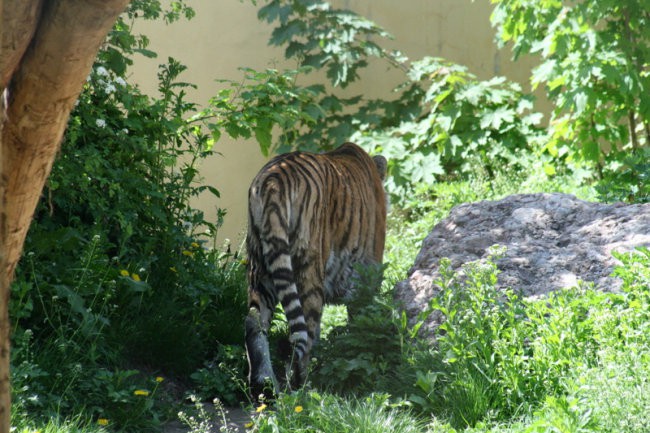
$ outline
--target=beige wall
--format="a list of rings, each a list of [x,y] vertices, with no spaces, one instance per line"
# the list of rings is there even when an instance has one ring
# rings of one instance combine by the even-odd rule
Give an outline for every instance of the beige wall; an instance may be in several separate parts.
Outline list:
[[[243,74],[236,68],[247,66],[255,69],[293,67],[283,61],[282,50],[267,45],[272,27],[257,20],[257,8],[250,1],[224,0],[196,0],[191,3],[198,15],[192,20],[166,25],[162,22],[138,23],[136,31],[148,35],[151,40],[150,48],[158,53],[158,59],[138,59],[133,69],[133,79],[148,93],[155,93],[157,65],[170,55],[189,67],[181,79],[198,85],[198,90],[190,93],[191,100],[203,105],[222,85],[213,81],[219,78],[240,79]],[[412,60],[426,55],[442,57],[467,66],[472,73],[483,79],[502,75],[519,82],[527,89],[531,60],[527,59],[514,65],[509,61],[510,51],[498,51],[493,41],[494,32],[488,19],[492,8],[487,0],[356,0],[336,0],[331,3],[336,7],[350,9],[374,21],[395,36],[391,48],[399,48]],[[222,198],[216,202],[202,198],[194,204],[205,211],[209,219],[215,219],[217,206],[228,210],[224,227],[219,235],[220,242],[227,238],[236,243],[242,240],[246,224],[246,196],[248,184],[264,162],[255,142],[234,141],[224,137],[217,143],[215,150],[221,153],[205,161],[201,170],[204,181],[220,190]],[[362,93],[371,96],[386,95],[401,78],[397,73],[387,73],[386,65],[376,62],[362,76],[361,82],[350,89],[351,94]]]

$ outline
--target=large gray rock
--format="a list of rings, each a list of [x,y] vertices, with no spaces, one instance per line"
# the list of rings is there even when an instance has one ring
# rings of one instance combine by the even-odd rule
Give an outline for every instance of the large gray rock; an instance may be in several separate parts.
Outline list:
[[[411,321],[427,307],[428,302],[439,290],[434,283],[439,279],[438,268],[441,257],[448,257],[454,270],[466,263],[486,258],[488,248],[496,243],[507,248],[505,254],[497,263],[499,269],[498,286],[512,288],[523,296],[540,295],[556,289],[572,286],[580,280],[593,283],[602,290],[617,290],[621,285],[621,281],[609,275],[618,261],[611,255],[612,251],[629,252],[640,246],[650,247],[650,204],[634,205],[590,203],[565,194],[526,194],[510,196],[498,201],[486,201],[460,205],[452,209],[448,218],[437,224],[426,238],[407,279],[397,284],[395,297],[404,307]]]

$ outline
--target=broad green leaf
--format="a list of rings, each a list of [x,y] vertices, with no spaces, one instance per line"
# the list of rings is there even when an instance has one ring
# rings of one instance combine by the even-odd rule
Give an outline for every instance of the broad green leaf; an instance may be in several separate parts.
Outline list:
[[[255,137],[260,147],[262,154],[267,157],[269,156],[272,142],[272,135],[271,133],[273,124],[270,120],[262,118],[257,121],[257,124],[254,130]]]

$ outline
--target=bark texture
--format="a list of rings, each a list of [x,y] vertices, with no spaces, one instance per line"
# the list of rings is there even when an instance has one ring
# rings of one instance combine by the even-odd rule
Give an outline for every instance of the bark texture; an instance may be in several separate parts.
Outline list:
[[[101,44],[117,18],[130,0],[52,0],[45,2],[41,0],[0,0],[0,26],[1,32],[0,71],[2,98],[0,117],[0,333],[0,433],[10,433],[9,326],[8,310],[9,288],[35,208],[57,152],[72,108],[80,92]]]

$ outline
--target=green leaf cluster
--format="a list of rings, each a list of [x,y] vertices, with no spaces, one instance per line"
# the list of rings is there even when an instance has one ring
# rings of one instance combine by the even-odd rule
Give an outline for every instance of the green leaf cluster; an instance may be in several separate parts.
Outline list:
[[[227,132],[231,137],[256,138],[263,154],[281,153],[297,149],[314,151],[331,150],[346,141],[356,141],[372,153],[382,153],[388,157],[390,174],[387,187],[395,200],[401,200],[420,184],[430,184],[439,180],[462,178],[479,171],[492,175],[497,169],[520,171],[525,161],[532,158],[543,131],[536,126],[542,116],[532,112],[532,100],[516,85],[501,78],[481,82],[463,67],[435,58],[428,57],[412,62],[398,52],[389,52],[380,45],[392,37],[383,29],[350,11],[332,8],[327,2],[275,0],[260,8],[259,16],[276,25],[269,43],[285,46],[285,56],[298,64],[298,68],[281,71],[270,69],[261,72],[246,68],[242,81],[225,81],[229,86],[212,99],[203,116],[213,119],[214,130]],[[391,98],[368,99],[363,95],[344,96],[340,89],[361,77],[361,70],[373,58],[386,62],[388,67],[400,71],[404,82],[395,88]],[[319,84],[318,71],[325,70],[330,85]]]
[[[650,155],[650,76],[647,71],[650,60],[650,3],[646,0],[613,1],[603,0],[584,2],[561,0],[536,1],[530,0],[492,0],[496,5],[492,18],[501,44],[511,43],[515,57],[525,54],[535,54],[541,56],[541,64],[532,71],[531,81],[534,87],[543,86],[554,107],[549,129],[550,139],[543,148],[550,156],[573,163],[586,163],[596,167],[600,178],[624,184],[630,191],[625,194],[617,194],[617,198],[647,201],[647,166],[639,167]]]
[[[214,137],[195,103],[187,101],[187,90],[195,86],[180,79],[186,68],[171,57],[159,67],[157,97],[147,96],[129,82],[126,68],[145,45],[147,40],[132,34],[132,21],[136,15],[147,18],[191,16],[190,10],[179,1],[163,8],[158,1],[135,1],[118,23],[100,53],[72,114],[62,146],[25,242],[25,254],[18,269],[11,300],[14,327],[12,361],[15,376],[14,398],[29,414],[66,415],[84,407],[89,417],[110,419],[116,428],[138,430],[151,428],[162,420],[164,403],[152,393],[151,376],[173,374],[188,376],[208,359],[223,357],[222,344],[239,344],[243,339],[241,325],[245,312],[244,269],[237,252],[215,244],[215,236],[226,211],[218,210],[218,221],[208,221],[202,212],[190,205],[190,198],[209,195],[219,197],[219,190],[201,183],[198,164],[213,151]],[[149,391],[149,396],[132,394],[137,388]],[[155,373],[128,373],[143,368]]]
[[[270,0],[259,10],[258,17],[270,23],[277,22],[277,26],[273,31],[269,43],[278,46],[285,46],[285,57],[289,59],[298,59],[300,66],[309,66],[319,69],[324,69],[332,85],[345,87],[359,78],[359,69],[366,67],[370,57],[383,58],[398,64],[402,61],[400,52],[390,52],[380,47],[372,38],[380,39],[393,38],[390,34],[371,21],[349,10],[335,9],[327,2],[316,0]]]
[[[583,374],[591,377],[591,386],[602,379],[602,367],[641,362],[648,357],[648,319],[650,252],[646,247],[633,253],[616,255],[623,264],[613,272],[624,281],[622,293],[605,293],[584,284],[556,291],[538,299],[524,299],[513,291],[496,288],[498,271],[493,261],[499,258],[467,264],[461,272],[450,272],[448,260],[443,260],[440,270],[441,278],[435,285],[442,291],[430,302],[432,310],[443,316],[435,334],[436,344],[428,354],[416,348],[411,351],[415,391],[408,399],[422,409],[448,421],[456,428],[471,427],[486,421],[505,421],[518,417],[534,415],[537,419],[526,431],[544,431],[564,421],[594,428],[619,422],[626,417],[599,403]],[[644,411],[636,409],[629,413],[630,425],[645,423]],[[648,393],[630,399],[637,404],[648,400]],[[610,431],[606,428],[587,431]]]

